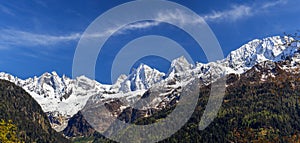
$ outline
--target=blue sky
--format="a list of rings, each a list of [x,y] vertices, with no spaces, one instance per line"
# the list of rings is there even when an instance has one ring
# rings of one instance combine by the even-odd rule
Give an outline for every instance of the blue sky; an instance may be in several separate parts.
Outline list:
[[[71,77],[72,73],[72,65],[74,53],[78,42],[85,29],[100,15],[106,11],[118,5],[128,2],[129,1],[113,1],[101,0],[77,1],[53,0],[49,1],[37,0],[27,1],[24,0],[20,1],[0,1],[0,71],[7,72],[21,78],[27,78],[36,75],[38,76],[45,72],[55,71],[60,75],[64,74]],[[299,4],[300,6],[300,0],[267,0],[263,1],[255,0],[224,0],[220,1],[214,0],[210,1],[194,0],[183,1],[177,0],[173,0],[177,3],[189,8],[205,19],[219,41],[225,57],[231,51],[238,48],[250,40],[257,38],[261,38],[276,35],[283,35],[284,32],[293,33],[300,29]],[[119,34],[117,33],[106,42],[103,53],[100,53],[97,61],[96,72],[96,80],[105,83],[110,83],[110,69],[112,62],[112,57],[127,43],[136,38],[147,35],[152,34],[165,36],[177,41],[191,53],[194,60],[201,62],[207,62],[205,56],[201,50],[192,38],[187,34],[181,30],[169,24],[163,23],[158,24],[152,21],[142,21],[133,24],[125,29],[126,33]],[[169,62],[164,59],[153,56],[148,56],[136,62],[134,66],[144,63],[148,64],[162,71],[166,72],[168,68]],[[181,15],[182,23],[193,21],[185,14]],[[162,16],[168,18],[172,17],[172,13],[163,13]]]

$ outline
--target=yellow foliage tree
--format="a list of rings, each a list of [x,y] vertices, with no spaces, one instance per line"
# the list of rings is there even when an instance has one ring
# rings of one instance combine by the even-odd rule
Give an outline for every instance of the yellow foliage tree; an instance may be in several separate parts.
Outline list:
[[[15,124],[13,124],[11,120],[8,120],[8,122],[4,121],[6,120],[1,119],[0,124],[0,142],[3,143],[22,143],[22,141],[20,141],[17,137],[17,128]]]

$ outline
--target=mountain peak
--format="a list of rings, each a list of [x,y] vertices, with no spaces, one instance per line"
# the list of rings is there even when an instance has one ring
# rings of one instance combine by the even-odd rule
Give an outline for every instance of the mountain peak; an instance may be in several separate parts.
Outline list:
[[[238,49],[230,53],[225,60],[229,61],[228,62],[228,66],[234,69],[243,68],[240,66],[244,66],[245,68],[249,68],[257,64],[267,60],[274,61],[284,60],[286,57],[286,55],[291,55],[295,52],[295,48],[289,46],[289,43],[294,40],[292,38],[276,36],[265,38],[261,40],[257,39],[253,40],[242,46]]]
[[[41,77],[48,77],[52,76],[52,74],[48,72],[46,72],[42,74]]]
[[[128,78],[127,75],[123,74],[121,74],[116,81],[115,84],[121,84],[119,83],[123,82]]]
[[[90,79],[84,75],[81,75],[75,78],[78,80],[92,80]]]
[[[184,56],[181,56],[175,59],[171,62],[171,66],[178,65],[176,64],[181,64],[182,66],[182,64],[186,65],[190,65],[190,64]]]
[[[137,72],[142,71],[148,71],[146,70],[150,71],[148,70],[154,70],[152,68],[147,65],[143,63],[141,63],[136,70]]]
[[[164,73],[159,71],[144,64],[140,64],[138,68],[134,70],[122,84],[122,85],[121,89],[125,91],[125,92],[137,90],[142,90],[147,89],[152,85],[162,80],[165,75]]]
[[[187,60],[184,56],[182,56],[178,58],[173,60],[171,63],[171,66],[168,73],[169,73],[169,74],[173,72],[173,73],[177,73],[189,70],[193,67],[192,66]]]
[[[147,77],[150,73],[154,73],[161,74],[163,73],[161,72],[156,69],[152,68],[149,66],[145,64],[141,63],[138,67],[138,68],[134,70],[130,77],[132,77],[132,75],[136,75],[145,76],[146,79]]]
[[[58,76],[57,72],[56,71],[52,71],[51,74],[54,76]]]
[[[83,76],[71,79],[63,75],[62,78],[54,71],[50,73],[47,72],[38,77],[22,80],[5,73],[0,73],[0,79],[4,79],[13,82],[22,87],[35,98],[42,107],[45,112],[58,112],[62,115],[72,116],[78,111],[82,109],[91,95],[107,95],[103,98],[110,98],[117,97],[113,94],[117,94],[122,96],[128,93],[128,95],[135,94],[133,91],[144,92],[150,88],[155,87],[160,87],[165,84],[171,88],[178,83],[181,86],[188,82],[187,80],[191,78],[196,78],[201,79],[204,84],[208,84],[227,74],[233,73],[240,74],[245,72],[254,66],[265,61],[282,61],[298,52],[299,43],[293,46],[294,43],[290,44],[293,39],[286,37],[275,36],[262,39],[255,39],[242,46],[238,49],[230,53],[225,59],[214,62],[206,63],[199,63],[195,66],[193,66],[188,62],[184,56],[179,57],[171,62],[171,67],[167,75],[159,71],[144,64],[140,64],[129,76],[121,75],[114,85],[105,85],[101,84],[96,81]],[[295,67],[293,62],[290,67]],[[294,58],[294,62],[299,60]],[[273,66],[266,65],[271,68]]]

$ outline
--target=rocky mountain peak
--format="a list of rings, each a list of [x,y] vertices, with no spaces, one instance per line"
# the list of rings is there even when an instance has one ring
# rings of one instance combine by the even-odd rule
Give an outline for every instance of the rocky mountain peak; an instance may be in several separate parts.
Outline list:
[[[171,66],[169,70],[169,74],[172,73],[178,73],[189,70],[192,68],[191,62],[190,64],[184,56],[182,56],[178,58],[173,60],[171,63]]]

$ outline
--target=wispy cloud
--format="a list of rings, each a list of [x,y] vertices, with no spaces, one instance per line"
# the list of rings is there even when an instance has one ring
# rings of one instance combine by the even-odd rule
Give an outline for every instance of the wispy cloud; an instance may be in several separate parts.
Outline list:
[[[141,21],[143,22],[138,22],[126,25],[127,26],[120,28],[122,29],[117,29],[120,27],[113,27],[109,29],[107,29],[104,33],[100,34],[97,35],[101,36],[108,36],[105,34],[113,35],[111,34],[117,35],[126,34],[131,31],[134,30],[139,30],[146,29],[151,27],[156,26],[160,24],[160,22],[154,21]],[[93,37],[93,35],[90,35],[90,37]]]
[[[111,27],[107,29],[101,33],[90,33],[87,35],[84,36],[87,38],[100,38],[110,36],[114,36],[126,34],[133,30],[139,30],[146,29],[151,27],[156,26],[160,24],[160,22],[154,21],[141,21],[143,22],[138,22],[130,24],[129,24],[125,26],[120,29],[120,27]]]
[[[245,18],[256,15],[271,8],[281,5],[286,4],[288,0],[279,0],[270,2],[249,4],[237,5],[233,5],[227,9],[218,11],[216,10],[210,12],[210,13],[199,15],[204,19],[200,19],[196,16],[186,13],[178,9],[172,10],[161,11],[157,13],[156,17],[154,17],[154,21],[145,21],[133,23],[127,25],[121,29],[118,27],[112,27],[101,33],[96,33],[84,36],[92,38],[100,38],[105,36],[126,34],[133,30],[139,30],[153,27],[154,26],[158,26],[161,22],[168,21],[182,25],[200,24],[204,20],[212,22],[227,21],[236,21],[240,19]],[[7,47],[25,46],[29,47],[40,46],[48,46],[60,44],[66,42],[75,41],[80,39],[81,33],[77,32],[69,34],[63,35],[57,35],[43,34],[26,31],[17,30],[13,29],[0,29],[0,43],[1,45],[0,49],[7,49]],[[13,14],[11,10],[4,6],[0,4],[0,11],[4,12],[8,14]]]
[[[289,1],[287,0],[278,0],[276,1],[268,2],[263,4],[261,7],[262,9],[266,9],[272,7],[274,7],[278,5],[283,5],[287,3]]]
[[[115,35],[115,36],[129,33],[130,31],[137,30],[141,30],[154,27],[159,25],[163,22],[168,21],[173,23],[177,23],[181,25],[195,24],[199,24],[199,22],[204,22],[200,19],[197,18],[199,17],[195,17],[191,15],[189,15],[180,10],[170,11],[157,12],[159,13],[152,19],[155,21],[144,21],[132,23],[125,26],[120,29],[119,28],[121,27],[113,27],[106,29],[107,30],[101,33],[97,33],[88,35],[84,35],[87,37],[96,38],[100,38],[106,36]]]
[[[81,33],[74,33],[63,35],[57,35],[41,34],[32,32],[13,29],[0,29],[0,50],[8,49],[14,47],[27,47],[46,46],[51,46],[61,44],[66,42],[70,42],[79,40],[82,36]],[[117,29],[120,27],[112,27],[101,33],[94,33],[86,35],[85,34],[86,38],[101,38],[107,36],[114,35],[112,34],[118,35],[125,34],[131,30],[143,29],[155,26],[159,24],[159,22],[150,22],[146,21],[144,22],[139,22],[127,25],[120,30]]]
[[[150,27],[159,25],[159,22],[153,21],[155,22],[150,22],[146,21],[144,22],[140,22],[132,24],[127,25],[123,30],[127,31],[125,30],[131,30],[142,29],[149,28]]]
[[[232,22],[237,21],[237,20],[254,16],[271,8],[275,7],[279,5],[283,5],[287,3],[287,0],[277,0],[273,1],[247,4],[236,5],[232,5],[228,8],[224,10],[214,10],[209,13],[200,15],[203,19],[199,19],[199,17],[186,13],[183,11],[178,9],[174,10],[172,10],[160,11],[154,19],[156,21],[141,23],[135,23],[131,25],[128,25],[116,34],[123,34],[127,32],[125,31],[132,30],[141,29],[159,25],[161,21],[162,22],[167,21],[174,23],[178,23],[180,25],[195,25],[200,24],[204,22],[203,20],[211,22],[218,22],[223,21],[221,22],[227,21]],[[107,31],[111,31],[109,32],[116,30],[113,28]],[[110,34],[112,33],[106,32],[106,34]]]
[[[76,41],[80,39],[82,35],[80,34],[82,33],[75,33],[63,35],[56,35],[42,34],[31,32],[19,30],[11,29],[0,29],[0,46],[1,44],[0,50],[12,48],[10,47],[26,47],[45,46],[49,46],[61,44],[67,42]],[[86,38],[101,38],[107,36],[113,35],[114,34],[116,35],[125,34],[131,30],[144,29],[146,28],[155,26],[159,24],[159,22],[152,22],[144,21],[146,22],[141,22],[130,24],[124,27],[120,30],[117,29],[120,27],[112,27],[101,33],[94,33],[86,35],[85,34]]]
[[[13,16],[15,15],[13,11],[7,7],[3,5],[0,4],[0,11],[6,14]]]
[[[204,19],[209,21],[218,20],[225,20],[234,21],[244,17],[247,17],[253,15],[253,8],[249,6],[245,5],[235,5],[230,8],[230,9],[223,11],[213,11],[212,13],[204,15],[203,16]]]
[[[62,35],[64,36],[58,35],[59,36],[45,34],[41,34],[24,31],[17,30],[11,29],[4,29],[0,30],[0,44],[5,47],[25,46],[31,47],[38,46],[46,46],[55,45],[64,42],[72,41],[77,40],[79,39],[81,35],[79,33],[75,33],[67,35]]]
[[[32,58],[41,58],[40,54],[38,54],[30,52],[24,52],[20,53],[20,55]]]
[[[264,2],[250,4],[236,5],[232,5],[231,8],[221,11],[213,11],[210,13],[202,15],[203,18],[208,21],[235,21],[240,19],[245,18],[256,15],[269,9],[275,7],[279,5],[282,5],[287,3],[287,0],[275,0],[277,1],[268,2],[262,3]]]
[[[169,10],[161,12],[158,13],[156,18],[154,19],[157,21],[163,21],[161,22],[168,21],[174,23],[179,23],[177,24],[181,25],[198,24],[203,22],[203,20],[193,15],[188,14],[181,10],[178,9],[174,10]]]
[[[212,22],[227,21],[234,21],[256,15],[257,14],[268,9],[276,6],[281,4],[285,4],[288,0],[279,0],[275,1],[269,2],[264,3],[248,5],[245,4],[241,5],[233,5],[229,8],[222,11],[217,11],[215,10],[210,13],[206,14],[200,15],[203,19],[201,19],[197,16],[192,15],[184,12],[184,11],[178,9],[172,10],[161,11],[157,13],[157,14],[153,19],[156,21],[147,21],[139,22],[127,25],[121,29],[117,29],[120,27],[112,27],[101,33],[97,33],[89,35],[85,35],[88,37],[94,38],[100,38],[105,36],[116,35],[126,34],[132,30],[138,30],[150,28],[154,26],[157,26],[162,22],[168,21],[172,23],[176,23],[180,25],[195,25],[200,24],[204,22],[203,20]]]

